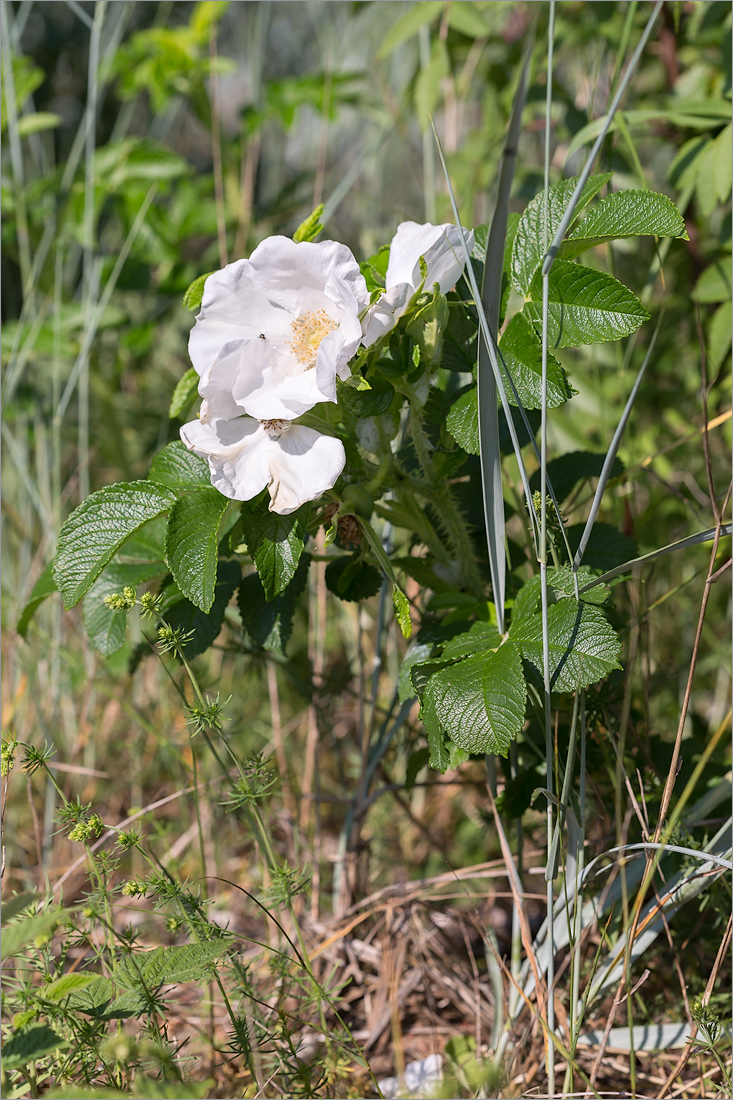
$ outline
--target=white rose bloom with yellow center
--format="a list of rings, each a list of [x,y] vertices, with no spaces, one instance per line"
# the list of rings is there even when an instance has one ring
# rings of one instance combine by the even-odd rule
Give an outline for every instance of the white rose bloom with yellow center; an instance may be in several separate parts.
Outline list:
[[[425,290],[431,292],[434,284],[438,283],[442,294],[448,293],[462,275],[465,265],[465,256],[462,237],[470,254],[474,244],[474,233],[451,224],[434,225],[430,223],[421,224],[409,221],[400,224],[390,246],[390,254],[385,280],[385,291],[366,315],[363,322],[364,335],[363,344],[370,346],[392,329],[407,309],[410,301],[422,282],[419,259],[424,258],[427,266]]]
[[[281,418],[256,419],[242,416],[231,419],[196,420],[183,426],[180,433],[186,446],[207,460],[210,468],[212,485],[224,495],[234,500],[249,500],[267,488],[270,495],[270,511],[285,515],[294,511],[307,501],[317,498],[334,485],[345,465],[344,447],[339,439],[323,435],[312,429]]]
[[[234,418],[246,413],[258,419],[293,419],[322,401],[336,401],[336,379],[349,377],[348,363],[362,339],[361,316],[369,302],[366,284],[351,250],[335,242],[295,242],[279,235],[265,239],[247,259],[238,260],[206,279],[201,311],[191,333],[188,352],[200,378],[199,391],[204,400],[201,413],[203,422]]]

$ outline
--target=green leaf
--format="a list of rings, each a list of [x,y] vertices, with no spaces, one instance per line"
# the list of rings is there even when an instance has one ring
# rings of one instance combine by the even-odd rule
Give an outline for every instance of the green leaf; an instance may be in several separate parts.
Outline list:
[[[471,38],[479,38],[487,36],[490,30],[488,23],[483,14],[472,1],[464,0],[453,0],[448,7],[448,20],[450,28],[459,32]]]
[[[360,264],[360,270],[366,281],[367,288],[370,293],[385,286],[385,278],[389,260],[390,246],[385,244],[374,254]]]
[[[343,555],[335,559],[328,564],[325,571],[326,586],[340,599],[350,602],[357,602],[375,595],[380,590],[382,583],[382,575],[374,566],[362,559],[357,555]]]
[[[572,598],[565,598],[548,608],[549,656],[551,690],[567,692],[586,687],[598,681],[620,666],[618,662],[621,644],[617,634],[597,608],[580,603]],[[541,678],[543,665],[542,618],[538,613],[519,622],[511,631],[511,637],[527,661],[534,666]]]
[[[91,981],[82,989],[73,992],[70,997],[68,1007],[75,1011],[81,1011],[98,1018],[112,1018],[104,1015],[114,996],[114,988],[111,981],[105,977],[97,975],[90,975]]]
[[[34,133],[56,128],[61,125],[63,121],[62,117],[58,114],[50,112],[35,112],[22,116],[18,120],[17,129],[19,136],[24,137]]]
[[[711,372],[716,372],[723,363],[731,347],[731,331],[733,324],[733,316],[732,305],[730,301],[723,304],[717,309],[708,323],[707,330],[708,365]]]
[[[191,489],[211,486],[211,479],[208,465],[205,460],[190,450],[178,439],[166,445],[153,459],[149,475],[149,480],[172,489]]]
[[[511,642],[507,642],[494,652],[475,654],[431,676],[423,699],[424,710],[433,710],[443,729],[455,744],[470,753],[490,753],[506,757],[510,744],[523,727],[526,707],[526,689],[519,652]]]
[[[58,590],[53,575],[53,560],[46,565],[46,566],[34,585],[28,601],[22,611],[16,625],[17,632],[25,639],[31,621],[41,603],[49,596]]]
[[[557,569],[548,570],[548,584],[555,593],[573,597],[575,592],[575,575],[571,564],[566,564]],[[604,604],[609,598],[610,590],[607,585],[601,584],[582,596],[582,602],[599,605]],[[594,580],[596,575],[592,569],[584,565],[577,570],[577,582],[579,589]]]
[[[524,584],[516,596],[512,613],[512,622],[515,627],[521,621],[530,618],[539,608],[541,596],[541,579],[539,575],[534,575]],[[573,569],[569,563],[557,569],[548,570],[548,605],[552,605],[567,596],[574,597],[575,587]],[[582,596],[582,602],[600,605],[606,602],[610,593],[608,586],[600,585]],[[589,567],[581,566],[577,573],[578,589],[594,580],[596,575]]]
[[[94,159],[95,186],[104,188],[105,192],[122,191],[133,184],[165,183],[186,174],[191,170],[187,162],[164,145],[145,138],[132,137],[97,148]]]
[[[264,650],[285,655],[287,643],[291,634],[294,615],[298,598],[306,587],[310,555],[303,553],[293,578],[283,592],[272,600],[267,601],[259,576],[252,574],[243,579],[238,592],[238,604],[243,625],[248,635]]]
[[[440,366],[446,369],[463,372],[470,372],[475,368],[477,359],[477,327],[475,322],[464,307],[452,303],[449,309],[448,323],[443,333],[443,348]]]
[[[183,297],[182,301],[183,307],[192,312],[198,310],[201,305],[206,281],[213,272],[209,272],[197,277],[188,287]],[[192,368],[186,372],[184,378],[190,375]]]
[[[315,207],[313,211],[298,227],[293,235],[294,242],[307,242],[314,241],[323,229],[323,226],[320,220],[325,208],[324,204],[322,203]]]
[[[34,891],[28,891],[6,899],[2,904],[1,919],[3,925],[7,924],[12,918],[16,916],[31,904],[38,901],[38,894]],[[4,947],[2,952],[5,953]]]
[[[6,99],[6,90],[11,79],[14,92],[16,117],[20,112],[32,93],[42,84],[45,78],[44,71],[33,64],[30,58],[16,53],[12,57],[12,71],[7,82],[3,78],[2,85],[2,95],[0,117],[0,129],[4,132],[6,128],[8,115]]]
[[[514,395],[506,379],[507,370],[511,376],[522,404],[525,408],[537,409],[542,407],[542,347],[540,339],[524,315],[520,313],[514,317],[503,333],[499,345],[504,361],[501,365],[510,404],[516,405]],[[547,408],[558,407],[570,398],[574,392],[560,363],[552,356],[548,354],[547,373]]]
[[[393,25],[385,36],[377,54],[378,60],[386,57],[401,43],[416,35],[422,26],[431,22],[441,13],[444,6],[443,0],[423,0],[418,4],[412,5]]]
[[[624,285],[606,273],[557,258],[549,274],[548,344],[552,347],[573,347],[616,339],[630,334],[648,319],[649,315],[637,297]],[[530,298],[523,310],[539,331],[542,323],[542,278],[538,271],[530,289]]]
[[[85,595],[83,601],[83,617],[85,630],[93,647],[106,656],[110,656],[122,646],[125,640],[127,628],[127,615],[125,611],[116,611],[105,605],[104,598],[129,586],[134,587],[166,572],[165,562],[130,563],[112,562],[105,568]]]
[[[681,191],[696,184],[703,161],[702,156],[709,144],[711,139],[708,135],[699,135],[682,145],[671,164],[667,174],[671,183]]]
[[[368,543],[384,573],[393,586],[393,602],[397,619],[404,638],[410,637],[412,632],[409,603],[397,580],[391,561],[384,549],[372,526],[366,518],[360,517],[358,521]]]
[[[732,141],[733,127],[729,125],[708,144],[701,156],[697,181],[697,197],[701,213],[708,218],[717,206],[725,203],[731,193],[733,146]]]
[[[399,586],[395,583],[392,590],[394,608],[397,620],[402,634],[404,638],[409,638],[412,633],[412,625],[410,613],[410,605],[406,596]]]
[[[18,954],[37,941],[45,943],[65,918],[68,911],[61,908],[52,908],[33,916],[29,916],[3,926],[2,939],[2,954],[4,959]]]
[[[636,557],[638,551],[636,543],[623,532],[609,524],[601,522],[595,522],[582,561],[585,566],[605,572]],[[582,522],[568,527],[566,531],[569,546],[573,555],[577,549],[585,526]]]
[[[628,190],[608,195],[602,199],[594,209],[587,213],[568,235],[560,249],[560,255],[569,259],[592,247],[612,240],[644,235],[688,239],[684,219],[674,204],[667,196],[646,190]]]
[[[416,342],[420,350],[420,361],[427,367],[437,365],[442,356],[443,334],[449,320],[450,310],[445,296],[438,289],[428,301],[417,310],[413,318],[407,326],[406,331]]]
[[[450,765],[450,754],[441,725],[433,709],[429,707],[420,707],[420,717],[424,724],[428,740],[429,754],[429,767],[444,773]]]
[[[562,220],[578,181],[574,176],[548,188],[548,225],[545,233],[544,202],[544,192],[540,193],[531,200],[519,221],[512,251],[511,272],[515,289],[527,296],[535,274]],[[589,177],[575,210],[577,217],[598,191],[611,179],[612,173],[605,173]]]
[[[501,635],[498,629],[494,624],[484,621],[480,621],[472,624],[469,630],[455,636],[448,641],[443,648],[441,655],[442,660],[461,658],[499,647],[501,643]]]
[[[191,491],[178,499],[170,512],[166,535],[166,558],[176,584],[183,595],[207,614],[213,602],[217,573],[219,528],[230,501],[212,487]]]
[[[148,480],[108,486],[94,493],[78,506],[62,526],[54,566],[54,577],[67,610],[75,605],[90,587],[103,568],[127,539],[148,521],[169,510],[176,498],[171,491]]]
[[[410,753],[407,760],[405,772],[405,789],[408,791],[412,790],[417,779],[419,772],[429,763],[430,757],[430,749],[423,747]]]
[[[369,379],[368,388],[360,389],[337,378],[337,399],[340,405],[360,417],[368,417],[381,415],[389,409],[395,394],[394,388],[388,381],[377,376]]]
[[[558,502],[562,502],[579,482],[588,478],[600,476],[606,456],[602,454],[583,451],[578,451],[565,454],[547,463],[547,473]],[[536,470],[532,475],[529,482],[532,492],[539,491],[541,487],[540,471]],[[615,478],[623,474],[624,466],[620,459],[616,458],[612,466],[610,477]]]
[[[449,432],[458,445],[469,454],[476,455],[480,454],[478,419],[477,390],[476,384],[472,386],[456,400],[451,407],[446,420],[446,425]]]
[[[242,507],[242,522],[244,538],[261,580],[266,599],[271,601],[284,590],[293,578],[303,551],[307,530],[307,521],[310,509],[308,503],[288,516],[269,511],[267,499],[254,502],[245,502]]]
[[[123,988],[133,991],[142,985],[149,990],[165,985],[204,980],[211,972],[211,964],[226,953],[231,943],[229,937],[221,937],[212,940],[170,947],[158,947],[150,951],[137,951],[122,958],[114,974],[115,980]]]
[[[182,419],[197,394],[199,376],[194,368],[189,368],[177,383],[172,396],[168,413],[169,419]]]
[[[39,992],[43,999],[59,1002],[66,997],[83,989],[96,980],[96,975],[82,972],[71,972],[62,975],[54,981],[42,987]]]
[[[412,682],[411,673],[413,667],[424,662],[429,659],[433,646],[429,643],[415,643],[408,651],[404,658],[400,667],[398,682],[398,702],[403,703],[416,696],[416,690]]]
[[[59,1036],[51,1027],[39,1024],[13,1033],[3,1042],[2,1055],[2,1065],[4,1071],[21,1068],[38,1059],[48,1056],[58,1049],[68,1047],[68,1041]]]
[[[716,261],[704,270],[697,281],[692,293],[693,300],[702,303],[716,303],[729,301],[731,297],[731,265],[729,257],[726,262]]]
[[[167,622],[174,628],[180,627],[186,633],[193,631],[193,635],[185,644],[185,654],[188,659],[201,654],[214,642],[220,631],[224,621],[225,611],[233,593],[241,581],[241,568],[236,561],[219,561],[217,579],[213,603],[208,614],[185,598],[172,580],[162,588],[161,595],[160,610]]]
[[[165,535],[168,517],[165,512],[142,526],[122,547],[117,556],[120,561],[136,563],[159,562],[165,559]]]

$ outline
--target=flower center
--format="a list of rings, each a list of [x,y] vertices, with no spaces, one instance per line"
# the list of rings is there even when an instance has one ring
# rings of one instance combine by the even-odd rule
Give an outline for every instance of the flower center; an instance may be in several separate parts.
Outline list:
[[[304,365],[305,370],[315,366],[317,350],[323,339],[331,332],[338,327],[338,323],[328,316],[325,310],[321,309],[308,312],[297,318],[291,324],[293,336],[289,344],[290,349],[299,364]]]
[[[259,422],[264,429],[269,438],[276,440],[286,431],[291,427],[291,421],[280,419],[271,419],[267,420],[260,420]]]

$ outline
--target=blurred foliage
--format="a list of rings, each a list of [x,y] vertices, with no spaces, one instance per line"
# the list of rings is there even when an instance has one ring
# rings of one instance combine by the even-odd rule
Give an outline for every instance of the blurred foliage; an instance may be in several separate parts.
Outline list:
[[[490,221],[498,167],[524,46],[533,32],[536,41],[512,204],[518,213],[542,186],[548,4],[469,2],[189,3],[3,4],[2,359],[4,374],[3,615],[6,637],[4,724],[25,742],[53,737],[62,761],[85,770],[61,785],[114,821],[190,783],[193,756],[176,696],[150,662],[143,662],[145,625],[134,619],[131,642],[108,660],[83,648],[79,621],[44,605],[22,643],[11,630],[54,548],[60,521],[79,500],[84,475],[94,487],[145,476],[153,454],[179,433],[167,414],[172,392],[189,367],[186,344],[192,320],[180,300],[193,279],[245,254],[269,233],[292,233],[321,201],[326,235],[348,243],[359,257],[373,256],[402,220],[452,219],[429,128],[434,116],[464,225]],[[602,248],[612,271],[638,291],[650,313],[665,309],[655,353],[621,446],[622,465],[599,517],[648,551],[712,525],[701,396],[705,392],[715,501],[722,507],[729,484],[731,296],[731,14],[729,4],[668,2],[594,171],[614,171],[614,187],[664,191],[683,212],[690,241],[672,248],[653,240]],[[593,845],[607,847],[628,792],[615,788],[619,765],[654,820],[670,760],[709,556],[707,546],[659,560],[612,591],[617,624],[637,656],[625,743],[615,741],[626,704],[621,674],[588,697],[597,732],[587,745]],[[499,856],[498,840],[483,801],[481,764],[463,764],[459,799],[424,785],[424,734],[409,722],[401,728],[379,768],[380,783],[399,794],[375,799],[362,824],[370,888]],[[566,0],[556,6],[551,180],[578,173],[651,5]],[[304,608],[298,609],[285,661],[244,639],[235,609],[201,673],[241,717],[228,731],[240,759],[271,744],[274,669],[282,725],[298,743],[287,760],[299,772],[312,693],[313,643]],[[370,688],[363,670],[375,656],[359,624],[377,619],[378,596],[329,614],[323,628],[319,699],[329,700],[319,753],[320,827],[329,842],[340,834],[362,747],[358,704]],[[606,451],[647,346],[647,328],[627,342],[556,352],[579,396],[550,420],[550,454]],[[712,587],[677,782],[683,787],[730,704],[730,589],[725,576]],[[49,783],[31,811],[16,773],[13,835],[8,850],[9,879],[17,889],[77,858],[65,836],[45,837],[36,852],[33,815],[53,814],[55,794]],[[531,798],[543,779],[542,725],[534,717],[500,781],[505,816],[524,819],[528,850],[542,823]],[[720,939],[719,917],[729,898],[722,883],[701,904],[681,910],[685,974],[703,989]],[[252,857],[240,826],[212,799],[208,826],[233,878]],[[169,850],[189,824],[193,804],[183,801],[144,816],[150,845]],[[91,26],[99,31],[93,160],[85,158]],[[571,526],[587,516],[592,481],[576,483],[562,505]],[[714,789],[731,766],[724,746],[705,767],[700,792]],[[437,592],[425,615],[440,614],[440,577],[412,559],[415,581]],[[183,847],[166,866],[182,881],[202,872]],[[455,1079],[476,1087],[486,1069],[473,1057],[467,1070],[454,1049]],[[660,983],[658,1011],[680,1013],[679,996]],[[392,641],[384,656],[385,674],[395,680],[402,644]],[[525,534],[518,504],[509,549],[520,557]],[[290,843],[278,803],[275,834],[285,857]],[[129,664],[137,665],[130,702],[121,691]],[[557,753],[567,749],[568,714],[558,724]],[[509,459],[508,502],[520,499]],[[151,1065],[149,1050],[134,1047],[135,1065]],[[658,974],[671,972],[670,957],[659,947]],[[638,818],[629,810],[629,840],[641,836]],[[77,935],[92,936],[93,918],[82,916]],[[477,499],[465,488],[466,513],[477,517]],[[476,517],[475,546],[485,556],[485,538]],[[48,952],[37,965],[40,974],[54,970]],[[365,593],[376,587],[371,575],[357,578]],[[693,829],[699,845],[711,831],[707,824]],[[140,874],[133,850],[123,870]],[[323,858],[323,896],[333,884]],[[346,583],[329,566],[328,587]]]

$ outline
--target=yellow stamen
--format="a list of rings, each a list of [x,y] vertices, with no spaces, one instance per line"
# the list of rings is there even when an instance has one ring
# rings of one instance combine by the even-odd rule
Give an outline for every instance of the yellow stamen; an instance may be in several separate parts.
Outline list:
[[[308,369],[315,366],[317,351],[322,340],[331,332],[338,327],[338,323],[328,316],[325,310],[321,309],[308,312],[297,318],[290,324],[294,335],[289,344],[290,349],[297,361]]]
[[[278,439],[282,433],[288,430],[291,425],[291,421],[280,419],[260,420],[261,425],[271,439]]]

